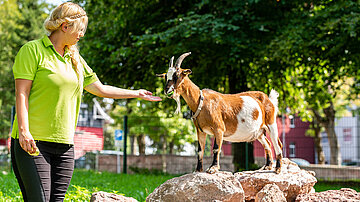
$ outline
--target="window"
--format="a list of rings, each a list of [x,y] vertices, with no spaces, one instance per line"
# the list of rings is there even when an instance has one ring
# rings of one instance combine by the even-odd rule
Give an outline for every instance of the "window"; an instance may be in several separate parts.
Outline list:
[[[88,105],[83,103],[81,103],[79,115],[79,121],[84,122],[86,122],[88,119],[88,111],[87,109]]]
[[[289,157],[293,157],[291,158],[296,157],[296,146],[294,142],[292,142],[291,144],[290,142],[289,149]]]
[[[290,123],[290,128],[295,128],[295,117],[293,115],[289,115]]]

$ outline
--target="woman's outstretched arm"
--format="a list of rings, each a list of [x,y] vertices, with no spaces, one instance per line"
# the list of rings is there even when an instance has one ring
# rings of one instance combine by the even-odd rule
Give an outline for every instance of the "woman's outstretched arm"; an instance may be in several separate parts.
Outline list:
[[[141,89],[139,90],[132,90],[124,89],[108,85],[104,85],[99,81],[97,81],[85,87],[85,90],[97,96],[102,97],[117,99],[135,98],[139,98],[150,101],[159,101],[163,100],[160,97],[152,96],[152,93],[146,90]]]

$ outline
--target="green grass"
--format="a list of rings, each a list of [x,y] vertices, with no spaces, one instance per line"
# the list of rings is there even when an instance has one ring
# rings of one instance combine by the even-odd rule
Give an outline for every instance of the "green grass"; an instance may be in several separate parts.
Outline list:
[[[140,201],[145,201],[146,198],[154,189],[167,180],[176,176],[172,175],[147,175],[137,174],[133,175],[127,174],[117,174],[105,172],[98,172],[74,169],[75,171],[70,186],[66,195],[65,201],[89,201],[93,192],[102,191],[124,195],[128,197],[132,197]],[[0,173],[0,195],[0,202],[5,201],[22,201],[20,190],[15,177],[13,173]]]
[[[360,192],[360,178],[359,180],[345,181],[330,181],[318,180],[314,187],[316,191],[316,192],[320,192],[328,190],[339,190],[342,188],[350,188],[355,190],[358,192]]]
[[[124,195],[128,197],[132,197],[140,201],[145,201],[146,197],[157,187],[169,179],[177,176],[173,175],[163,175],[141,174],[136,174],[132,175],[128,174],[117,174],[106,172],[98,172],[75,169],[75,170],[65,201],[89,201],[93,192],[102,191]],[[0,202],[10,201],[13,202],[22,201],[21,193],[16,180],[14,174],[10,172],[0,171]],[[332,182],[320,180],[314,186],[316,192],[319,192],[329,190],[338,190],[342,188],[351,188],[359,192],[360,192],[360,180],[354,181],[332,181]]]

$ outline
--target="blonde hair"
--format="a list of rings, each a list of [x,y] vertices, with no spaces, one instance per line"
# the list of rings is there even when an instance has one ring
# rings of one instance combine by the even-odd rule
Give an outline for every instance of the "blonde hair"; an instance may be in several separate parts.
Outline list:
[[[67,3],[63,3],[54,9],[48,18],[45,20],[44,25],[45,29],[49,32],[49,35],[60,28],[62,24],[66,22],[68,25],[73,27],[72,31],[74,32],[84,28],[84,34],[86,29],[88,21],[88,17],[82,7],[74,3],[70,2],[65,2]],[[80,55],[78,49],[75,44],[67,47],[71,54],[71,60],[74,68],[76,72],[79,77],[79,80],[81,80],[83,74],[83,70],[80,64]]]

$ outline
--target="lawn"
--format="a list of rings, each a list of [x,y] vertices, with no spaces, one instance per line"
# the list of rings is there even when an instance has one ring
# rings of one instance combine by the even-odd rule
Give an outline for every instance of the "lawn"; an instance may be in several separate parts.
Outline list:
[[[176,176],[172,175],[148,175],[138,174],[134,175],[126,174],[117,174],[105,172],[98,172],[75,169],[75,170],[69,189],[66,196],[65,201],[89,201],[92,193],[99,191],[103,191],[111,193],[122,194],[126,196],[135,198],[139,201],[145,201],[146,198],[154,189],[167,180]],[[0,197],[0,202],[5,201],[22,201],[20,191],[13,173],[7,173],[3,171],[0,175]]]
[[[154,189],[167,180],[177,176],[171,175],[162,175],[140,174],[136,174],[132,175],[128,174],[117,174],[105,172],[98,172],[75,169],[74,175],[67,193],[65,201],[89,201],[92,193],[98,191],[103,191],[113,193],[120,194],[137,199],[139,201],[145,201],[146,198]],[[3,171],[0,174],[0,196],[0,202],[5,201],[22,201],[20,191],[13,173]],[[338,190],[345,187],[354,189],[360,193],[360,180],[358,181],[347,181],[349,182],[339,181],[332,182],[324,181],[319,181],[315,186],[316,193],[327,190]]]

